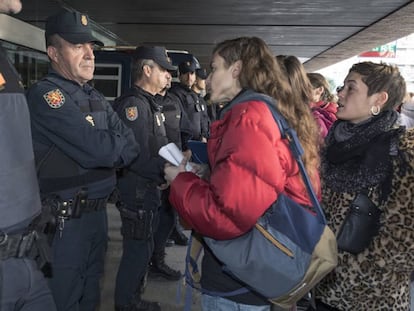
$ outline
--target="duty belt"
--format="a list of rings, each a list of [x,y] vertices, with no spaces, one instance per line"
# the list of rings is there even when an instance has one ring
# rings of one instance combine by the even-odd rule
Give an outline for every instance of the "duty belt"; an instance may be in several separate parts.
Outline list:
[[[65,222],[68,220],[82,217],[82,213],[88,213],[104,209],[106,205],[107,201],[107,197],[103,198],[95,199],[87,199],[82,193],[82,196],[78,195],[74,200],[58,200],[55,209],[55,216],[57,220],[57,228],[59,232],[59,236],[62,237],[63,230],[65,226]]]
[[[38,237],[38,233],[34,230],[27,232],[11,234],[8,234],[0,230],[0,260],[5,260],[12,257],[16,258],[20,258],[27,257],[32,249],[35,242]]]
[[[80,204],[80,209],[81,213],[88,213],[101,210],[105,208],[107,202],[107,198],[101,198],[97,199],[86,199],[82,200],[77,204]],[[74,209],[76,208],[75,204],[76,200],[64,200],[59,202],[63,207],[67,207],[69,209]]]

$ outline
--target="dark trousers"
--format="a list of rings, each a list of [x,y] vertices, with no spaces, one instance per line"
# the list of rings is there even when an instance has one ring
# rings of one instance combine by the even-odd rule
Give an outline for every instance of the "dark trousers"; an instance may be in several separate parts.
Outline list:
[[[104,271],[104,262],[108,239],[107,232],[108,227],[106,209],[89,213],[84,213],[81,218],[66,220],[61,237],[58,229],[52,244],[53,259],[52,262],[52,277],[50,280],[50,286],[55,299],[58,311],[91,311],[96,309],[100,301],[100,280]]]
[[[4,261],[0,261],[0,311],[13,311],[17,310],[22,311],[55,311],[56,307],[51,293],[46,280],[34,261],[30,259],[10,258]]]
[[[168,239],[176,223],[176,213],[174,209],[171,205],[168,199],[169,193],[169,188],[161,192],[161,206],[159,210],[159,224],[157,229],[154,235],[154,253],[163,253],[165,249],[167,239]]]
[[[154,186],[140,184],[141,187],[135,191],[128,190],[129,184],[124,188],[120,186],[120,194],[121,200],[127,209],[132,211],[141,209],[153,212],[153,220],[149,227],[151,232],[147,238],[143,239],[136,239],[129,237],[123,237],[123,251],[118,270],[116,279],[115,294],[115,306],[125,306],[133,304],[141,295],[140,291],[141,283],[144,277],[151,257],[154,250],[154,233],[157,229],[159,221],[159,216],[158,209],[160,205],[160,191]],[[130,194],[134,194],[133,198]],[[123,223],[125,221],[121,218]]]
[[[115,306],[126,306],[134,303],[135,299],[139,299],[141,295],[140,292],[141,282],[146,272],[147,266],[153,251],[153,239],[145,240],[124,239],[123,244],[123,251],[116,279],[115,296]]]

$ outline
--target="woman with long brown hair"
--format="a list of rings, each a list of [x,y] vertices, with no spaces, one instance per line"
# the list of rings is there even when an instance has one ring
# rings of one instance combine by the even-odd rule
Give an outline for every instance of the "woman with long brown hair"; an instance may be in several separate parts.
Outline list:
[[[304,162],[316,192],[320,193],[318,170],[318,130],[309,108],[294,96],[287,78],[282,72],[272,52],[262,39],[255,37],[244,37],[221,42],[214,49],[211,64],[211,72],[207,80],[212,102],[227,102],[220,112],[219,119],[211,125],[210,137],[207,145],[209,164],[209,177],[200,177],[191,172],[185,172],[184,163],[177,167],[167,166],[165,170],[166,179],[171,182],[170,201],[184,220],[199,234],[220,240],[235,238],[250,230],[259,218],[278,197],[279,193],[284,193],[300,204],[311,205],[296,162],[289,149],[288,144],[282,137],[266,102],[272,102],[296,131],[304,150]],[[202,266],[201,286],[209,293],[203,294],[202,301],[203,310],[270,310],[269,302],[263,297],[252,291],[241,293],[237,291],[245,285],[223,272],[221,264],[206,246]],[[225,297],[219,293],[226,293]]]

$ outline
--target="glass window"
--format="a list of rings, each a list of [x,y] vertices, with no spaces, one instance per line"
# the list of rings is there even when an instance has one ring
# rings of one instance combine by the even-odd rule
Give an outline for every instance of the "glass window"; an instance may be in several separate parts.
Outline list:
[[[94,79],[92,82],[93,86],[103,94],[107,100],[112,101],[117,97],[121,96],[121,88],[122,68],[122,64],[105,64],[101,63],[99,64],[95,64],[95,68]]]
[[[9,58],[19,74],[20,74],[21,78],[23,84],[26,89],[47,74],[49,61],[47,55],[43,52],[37,51],[8,42],[0,41],[0,45],[4,48]]]

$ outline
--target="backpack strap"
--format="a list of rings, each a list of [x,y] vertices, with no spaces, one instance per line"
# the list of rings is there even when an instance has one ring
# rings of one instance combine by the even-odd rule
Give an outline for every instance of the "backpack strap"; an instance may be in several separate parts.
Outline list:
[[[282,138],[289,140],[289,148],[297,162],[308,192],[309,197],[314,208],[317,216],[321,222],[321,223],[326,224],[325,216],[314,191],[302,160],[302,156],[304,151],[297,136],[296,131],[290,127],[286,119],[280,113],[277,108],[277,101],[268,95],[256,92],[250,89],[246,89],[219,113],[223,115],[226,111],[230,110],[233,106],[246,101],[260,101],[265,103],[268,107],[273,116],[274,119],[279,128]]]
[[[289,126],[286,120],[277,109],[275,101],[270,97],[266,95],[247,91],[242,101],[249,100],[259,100],[266,103],[280,131],[282,139],[287,139],[289,143],[289,148],[298,164],[300,172],[304,181],[313,207],[315,208],[316,216],[320,219],[321,223],[326,224],[326,220],[322,209],[311,184],[310,179],[306,171],[302,158],[304,151],[297,136],[296,131]],[[187,250],[186,259],[185,273],[184,277],[186,286],[185,303],[184,311],[190,311],[192,304],[192,288],[199,290],[202,293],[214,296],[227,297],[233,296],[249,292],[250,291],[246,286],[230,292],[216,292],[203,289],[199,283],[201,276],[198,266],[198,261],[204,246],[203,245],[201,236],[193,232],[191,235]]]
[[[326,224],[326,220],[322,209],[315,193],[311,184],[310,179],[306,171],[306,169],[302,160],[302,156],[304,152],[297,135],[296,131],[289,126],[285,118],[278,112],[276,107],[266,101],[266,103],[273,116],[273,117],[279,128],[283,139],[287,139],[289,143],[289,147],[298,165],[307,189],[309,197],[315,210],[317,216],[323,224]]]

